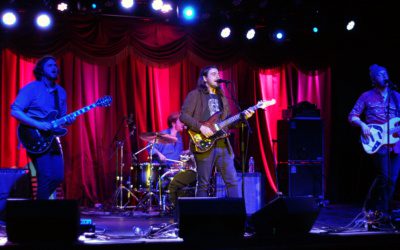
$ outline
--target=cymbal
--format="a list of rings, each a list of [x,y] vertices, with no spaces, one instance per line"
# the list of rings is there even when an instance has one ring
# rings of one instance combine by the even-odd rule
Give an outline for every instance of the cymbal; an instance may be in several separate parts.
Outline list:
[[[169,143],[175,143],[177,140],[177,138],[168,134],[155,132],[144,132],[146,133],[141,133],[139,136],[141,139],[147,141],[152,142],[156,139],[156,143],[168,144]]]

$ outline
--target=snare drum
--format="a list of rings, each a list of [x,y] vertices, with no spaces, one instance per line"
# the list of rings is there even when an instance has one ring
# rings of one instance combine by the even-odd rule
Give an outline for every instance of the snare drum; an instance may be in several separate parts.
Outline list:
[[[141,163],[135,166],[132,172],[133,185],[137,190],[144,190],[150,188],[155,188],[159,177],[161,172],[163,168],[163,166],[158,163],[154,163],[150,164],[150,162],[144,162],[146,163]]]

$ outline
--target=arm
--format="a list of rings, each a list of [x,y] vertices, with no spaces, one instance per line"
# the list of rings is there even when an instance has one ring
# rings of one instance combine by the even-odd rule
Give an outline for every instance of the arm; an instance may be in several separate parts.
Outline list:
[[[357,101],[353,108],[349,114],[348,118],[349,122],[353,125],[361,128],[363,136],[367,137],[368,136],[371,134],[370,129],[367,124],[362,121],[360,117],[363,112],[365,108],[365,101],[362,95]]]
[[[193,117],[198,99],[201,98],[201,97],[198,91],[191,91],[187,96],[182,107],[181,112],[179,119],[192,130],[199,132],[200,130],[201,124],[198,120]]]

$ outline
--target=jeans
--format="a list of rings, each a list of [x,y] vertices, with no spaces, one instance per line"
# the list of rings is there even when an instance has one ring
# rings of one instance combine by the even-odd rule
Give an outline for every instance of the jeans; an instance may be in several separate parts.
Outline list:
[[[214,164],[221,175],[227,189],[227,196],[233,198],[240,197],[238,186],[237,178],[237,174],[234,165],[234,157],[233,153],[230,153],[227,146],[215,146],[208,151],[204,153],[200,153],[194,154],[197,166],[197,174],[196,197],[208,197],[208,189],[210,184],[210,180]]]

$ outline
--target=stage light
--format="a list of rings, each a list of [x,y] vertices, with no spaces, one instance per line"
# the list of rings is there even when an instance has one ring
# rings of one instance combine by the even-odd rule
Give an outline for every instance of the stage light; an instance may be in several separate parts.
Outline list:
[[[273,39],[277,41],[281,41],[284,40],[286,35],[285,34],[283,31],[279,30],[280,31],[275,31],[277,32],[273,33]]]
[[[229,27],[225,27],[221,30],[220,35],[223,39],[224,37],[224,39],[229,37],[231,33],[231,29]]]
[[[318,27],[317,28],[316,26],[312,28],[312,30],[314,33],[318,33],[319,30]]]
[[[196,11],[193,6],[188,5],[190,6],[184,6],[182,13],[183,11],[183,18],[188,21],[191,21],[195,19],[196,17]]]
[[[168,13],[168,12],[172,11],[172,7],[171,4],[167,3],[165,5],[164,3],[161,9],[161,12],[164,13]]]
[[[6,26],[11,27],[16,25],[17,21],[17,14],[15,12],[11,11],[4,11],[2,15],[2,23]]]
[[[346,29],[349,31],[353,30],[355,26],[355,22],[356,21],[352,20],[351,21],[350,20],[346,26]]]
[[[162,8],[164,4],[162,0],[153,0],[152,4],[152,8],[157,11],[162,9]]]
[[[249,40],[253,39],[255,35],[255,33],[256,33],[254,29],[252,28],[253,29],[249,29],[246,34],[246,38]]]
[[[36,23],[38,27],[42,29],[46,29],[50,27],[52,22],[52,20],[50,16],[46,13],[41,13],[37,15],[36,19]]]
[[[93,3],[92,2],[91,7],[93,10],[97,9],[97,4],[96,3]]]
[[[121,6],[127,9],[128,9],[132,8],[134,4],[134,0],[121,0]]]
[[[68,8],[68,4],[64,2],[62,2],[57,5],[57,9],[62,12],[67,10]]]

